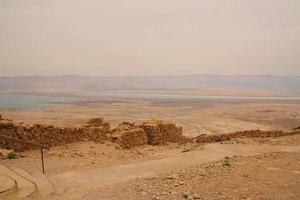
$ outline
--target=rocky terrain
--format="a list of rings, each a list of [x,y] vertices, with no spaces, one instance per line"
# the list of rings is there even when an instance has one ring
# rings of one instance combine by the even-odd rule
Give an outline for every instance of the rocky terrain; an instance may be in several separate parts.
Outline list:
[[[153,199],[249,199],[299,199],[300,149],[300,132],[297,127],[287,131],[279,131],[253,130],[211,135],[203,134],[196,138],[184,136],[183,128],[173,122],[162,120],[148,120],[142,123],[122,122],[114,128],[102,118],[93,118],[79,127],[58,127],[47,125],[28,125],[5,119],[1,115],[0,126],[0,133],[4,135],[41,143],[51,146],[50,151],[45,151],[46,173],[54,187],[54,193],[43,198],[30,195],[30,199],[45,199],[49,200],[68,199],[84,199],[88,200],[99,199]],[[33,174],[41,170],[40,157],[38,151],[8,142],[1,141],[1,148],[6,148],[11,150],[0,150],[1,155],[0,166],[12,166],[14,169],[25,170]],[[12,153],[12,149],[19,150],[19,153]]]
[[[142,178],[112,186],[104,187],[96,192],[87,196],[82,198],[90,200],[97,199],[100,195],[102,199],[160,199],[162,200],[175,199],[243,199],[247,200],[254,199],[292,199],[296,200],[300,198],[300,153],[269,153],[261,155],[245,157],[233,156],[235,157],[225,157],[223,160],[190,168],[164,174],[148,178]]]

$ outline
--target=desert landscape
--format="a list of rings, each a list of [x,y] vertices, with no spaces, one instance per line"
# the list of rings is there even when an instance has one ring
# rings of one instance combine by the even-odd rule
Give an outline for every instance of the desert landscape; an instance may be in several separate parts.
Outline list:
[[[300,11],[300,1],[294,0],[200,0],[179,1],[169,0],[88,0],[0,0],[0,200],[300,200]]]
[[[300,156],[300,133],[298,129],[300,122],[300,104],[297,97],[290,99],[262,98],[262,99],[223,97],[213,97],[196,99],[189,96],[173,97],[174,93],[170,93],[167,99],[161,97],[151,98],[146,96],[139,98],[130,96],[124,97],[82,96],[58,102],[47,97],[38,103],[47,105],[39,108],[26,107],[26,100],[21,106],[1,108],[0,134],[50,146],[50,150],[44,150],[45,168],[45,175],[41,174],[40,150],[11,142],[1,141],[2,153],[1,166],[5,166],[30,180],[36,181],[34,187],[29,184],[21,185],[17,192],[3,192],[2,199],[13,199],[19,195],[32,199],[182,199],[299,199]],[[16,159],[9,159],[8,155],[13,149],[16,153]],[[139,91],[130,91],[136,95]],[[4,168],[2,174],[9,170]]]

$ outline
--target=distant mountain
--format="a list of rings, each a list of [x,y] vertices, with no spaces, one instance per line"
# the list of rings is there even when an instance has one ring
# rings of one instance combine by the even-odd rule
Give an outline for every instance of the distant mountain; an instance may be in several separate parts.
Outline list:
[[[251,94],[256,91],[260,91],[259,94],[274,92],[274,94],[293,95],[300,95],[300,76],[270,76],[266,75],[256,76],[237,76],[215,75],[190,75],[188,76],[140,76],[118,77],[99,77],[77,76],[52,76],[46,77],[38,76],[16,77],[0,77],[0,93],[15,93],[54,94],[69,94],[74,95],[97,92],[105,90],[171,90],[188,91],[186,90],[197,91],[222,91],[222,95],[227,94],[226,91],[231,91],[228,95],[232,95],[232,91],[237,91],[250,92]]]

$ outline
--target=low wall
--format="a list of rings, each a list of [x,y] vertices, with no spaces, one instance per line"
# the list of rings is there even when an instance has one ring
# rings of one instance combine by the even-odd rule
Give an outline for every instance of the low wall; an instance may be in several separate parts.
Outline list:
[[[36,143],[38,143],[50,146],[65,145],[65,144],[89,140],[94,141],[98,141],[106,139],[108,134],[110,130],[108,129],[90,127],[76,128],[63,128],[51,126],[41,125],[29,125],[16,124],[10,121],[1,120],[0,123],[0,134],[20,139]],[[0,141],[0,148],[13,149],[16,151],[23,151],[32,149],[32,147],[18,144],[11,142],[4,141]]]
[[[233,138],[244,138],[242,137],[248,138],[252,138],[254,137],[259,138],[274,137],[278,137],[291,135],[300,134],[300,131],[285,132],[281,131],[268,131],[254,130],[250,130],[248,131],[241,131],[232,133],[215,135],[204,135],[196,140],[199,143],[210,143],[229,140]]]
[[[175,126],[176,124],[164,121],[154,120],[147,121],[138,127],[133,123],[123,122],[116,128],[112,130],[110,128],[110,123],[104,122],[102,118],[96,118],[90,120],[80,128],[65,128],[43,125],[27,125],[14,123],[10,120],[0,120],[0,134],[36,143],[47,145],[51,147],[55,146],[84,141],[101,141],[105,140],[115,142],[124,148],[130,148],[134,146],[149,144],[153,145],[162,144],[169,142],[178,142],[183,138],[182,133],[182,127]],[[17,144],[13,142],[4,141],[0,141],[0,148],[13,149],[19,152],[32,149],[33,147]]]

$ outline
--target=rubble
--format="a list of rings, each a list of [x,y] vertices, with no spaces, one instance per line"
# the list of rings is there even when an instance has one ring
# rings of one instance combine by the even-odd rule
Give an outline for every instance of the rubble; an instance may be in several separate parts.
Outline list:
[[[178,142],[182,140],[183,138],[182,131],[182,127],[177,126],[176,124],[171,122],[159,120],[149,120],[145,122],[139,126],[144,129],[147,135],[148,139],[148,144],[155,145],[159,144],[163,144],[167,142]]]
[[[92,119],[87,122],[86,121],[85,127],[90,128],[94,128],[96,127],[101,128],[107,130],[111,129],[110,128],[110,124],[108,122],[104,122],[104,119],[102,118],[94,118]]]

